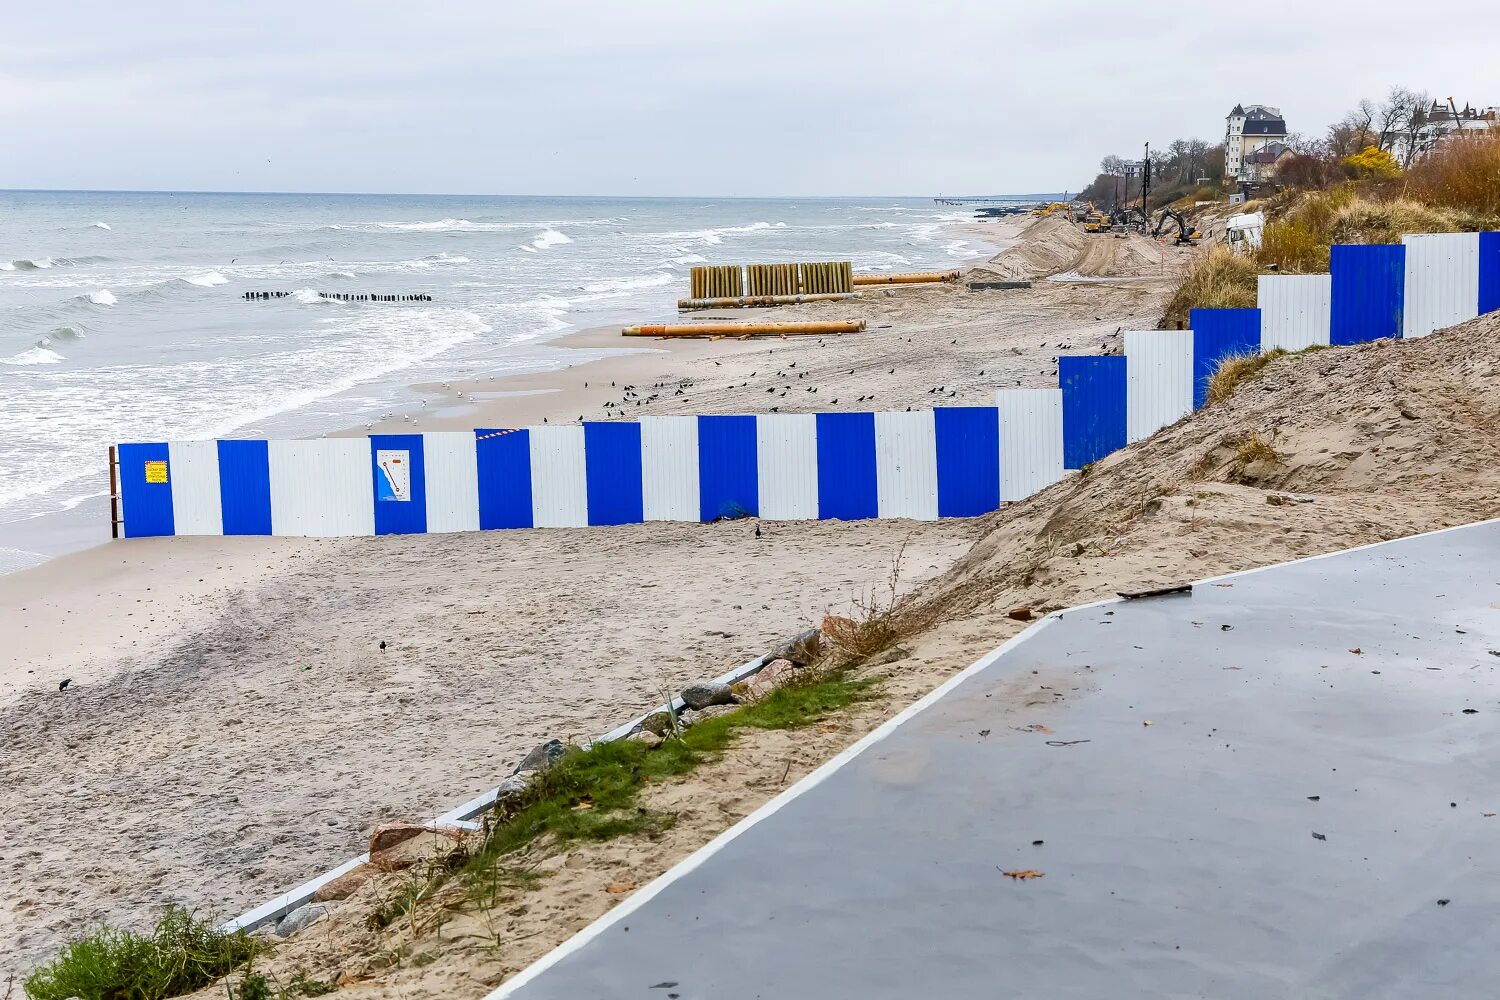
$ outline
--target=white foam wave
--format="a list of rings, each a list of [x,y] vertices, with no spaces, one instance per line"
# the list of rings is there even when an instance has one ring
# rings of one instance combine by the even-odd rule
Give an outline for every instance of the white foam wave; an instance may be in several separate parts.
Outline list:
[[[217,271],[211,271],[206,273],[182,279],[186,282],[195,285],[203,287],[213,287],[227,283],[229,279]]]
[[[554,229],[545,230],[532,240],[531,245],[538,250],[560,245],[571,243],[572,241],[568,236]]]
[[[16,366],[29,366],[58,364],[65,360],[63,356],[45,346],[38,346],[5,359],[0,359],[0,364]]]
[[[294,291],[290,297],[300,304],[336,304],[340,305],[351,304],[344,300],[320,296],[317,290],[309,288],[302,288]]]
[[[95,221],[91,227],[108,231],[112,229],[110,225],[101,221]]]
[[[703,256],[695,253],[692,253],[672,258],[672,263],[679,265],[688,265],[698,263],[706,263],[707,259]]]
[[[582,286],[583,290],[589,292],[607,292],[635,290],[663,286],[679,279],[668,272],[658,272],[650,275],[610,279]]]
[[[97,291],[89,293],[86,297],[89,302],[98,305],[112,306],[116,304],[118,300],[110,290],[106,289],[102,289]]]
[[[375,228],[385,230],[423,232],[498,232],[564,226],[583,226],[615,224],[626,220],[621,217],[597,219],[534,220],[507,222],[476,222],[466,219],[451,217],[433,221],[401,222],[383,222],[374,224]]]
[[[461,264],[466,263],[470,263],[470,258],[460,255],[451,255],[445,252],[428,255],[422,259],[426,261]]]
[[[7,270],[35,270],[52,268],[56,263],[52,257],[43,257],[32,259],[17,259],[8,263],[0,263],[0,269]]]
[[[352,279],[356,277],[355,272],[345,271],[335,271],[330,273],[329,277],[345,279]]]
[[[677,231],[652,235],[673,239],[695,239],[711,245],[720,245],[723,241],[722,237],[728,234],[754,232],[774,228],[786,228],[785,223],[772,223],[764,221],[759,221],[743,226],[733,226],[685,231]]]

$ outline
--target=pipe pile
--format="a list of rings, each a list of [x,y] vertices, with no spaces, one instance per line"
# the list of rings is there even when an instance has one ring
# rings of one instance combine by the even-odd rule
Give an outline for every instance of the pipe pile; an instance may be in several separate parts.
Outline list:
[[[754,322],[710,322],[686,324],[651,324],[625,327],[621,333],[625,336],[678,337],[786,335],[836,335],[846,333],[862,332],[865,328],[865,320],[850,321]]]
[[[757,295],[734,297],[679,299],[677,305],[679,310],[768,307],[797,304],[818,301],[838,301],[859,297],[861,293],[852,292],[828,293],[785,295]]]
[[[950,282],[958,280],[962,275],[958,270],[941,272],[921,272],[878,274],[853,274],[852,285],[910,284]]]

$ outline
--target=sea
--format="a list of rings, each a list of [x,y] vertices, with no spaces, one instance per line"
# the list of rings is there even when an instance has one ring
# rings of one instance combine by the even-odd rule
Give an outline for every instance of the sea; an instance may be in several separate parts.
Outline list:
[[[413,383],[561,368],[566,355],[548,342],[572,330],[665,316],[687,291],[689,269],[696,264],[852,259],[857,271],[916,270],[954,265],[996,249],[950,227],[973,213],[924,199],[729,199],[0,191],[0,573],[109,538],[107,447],[115,442],[250,436],[304,436],[358,425],[416,402]],[[426,295],[431,301],[349,302],[319,293]],[[244,301],[244,292],[288,292],[270,301]]]

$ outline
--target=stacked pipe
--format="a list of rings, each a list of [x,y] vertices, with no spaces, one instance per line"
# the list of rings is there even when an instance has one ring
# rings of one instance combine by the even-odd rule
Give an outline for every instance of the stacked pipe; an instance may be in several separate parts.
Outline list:
[[[729,297],[740,297],[743,293],[743,280],[742,269],[738,264],[725,266],[694,266],[690,273],[691,297],[695,299]]]
[[[837,301],[860,297],[860,292],[845,292],[841,293],[830,293],[703,298],[678,299],[677,306],[679,310],[768,307],[797,304],[818,301]]]
[[[935,283],[956,281],[962,276],[958,270],[941,272],[921,272],[878,274],[853,274],[852,284],[856,286],[865,285]]]
[[[800,265],[801,275],[801,291],[806,294],[845,293],[852,292],[853,282],[852,261],[836,261],[823,263],[805,263]]]
[[[747,266],[747,286],[749,296],[785,296],[796,295],[799,290],[799,269],[796,263],[784,264],[752,264]]]

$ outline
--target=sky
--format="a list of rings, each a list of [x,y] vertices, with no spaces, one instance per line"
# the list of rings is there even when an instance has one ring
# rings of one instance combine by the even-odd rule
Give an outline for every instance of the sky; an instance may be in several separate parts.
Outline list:
[[[264,0],[169,2],[162,0],[6,0],[0,46],[0,188],[696,196],[931,195],[1074,190],[1092,179],[1101,157],[1185,137],[1221,140],[1225,115],[1236,102],[1280,106],[1293,132],[1317,133],[1363,97],[1379,98],[1394,83],[1481,105],[1500,104],[1493,1],[1263,0],[1255,6],[1082,0],[960,2],[956,0],[719,0],[715,2],[503,0]]]

